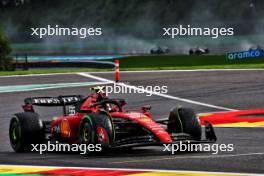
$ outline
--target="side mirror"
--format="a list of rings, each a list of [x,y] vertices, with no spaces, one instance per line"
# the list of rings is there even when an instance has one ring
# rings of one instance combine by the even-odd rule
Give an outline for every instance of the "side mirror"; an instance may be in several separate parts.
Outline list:
[[[35,112],[32,104],[24,104],[26,105],[22,105],[22,107],[25,113],[26,112]]]
[[[121,106],[125,106],[127,104],[125,100],[123,99],[119,99],[119,102]]]
[[[96,93],[104,93],[105,91],[105,86],[98,86],[90,88],[90,90],[95,92]]]
[[[145,112],[151,110],[151,106],[149,105],[144,105],[146,106],[142,106],[141,109],[144,113]]]

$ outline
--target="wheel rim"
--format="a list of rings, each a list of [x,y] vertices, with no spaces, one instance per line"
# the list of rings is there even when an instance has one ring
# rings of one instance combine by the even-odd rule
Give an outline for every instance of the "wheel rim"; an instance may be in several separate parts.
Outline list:
[[[12,139],[15,140],[17,139],[16,130],[17,129],[13,128],[12,133]]]
[[[85,141],[89,141],[89,135],[87,131],[88,130],[84,131],[84,139]]]
[[[90,130],[88,126],[87,128],[86,124],[83,129],[83,133],[82,134],[83,140],[85,143],[89,142],[91,138],[90,134]]]
[[[20,136],[20,127],[18,122],[16,121],[14,122],[13,122],[12,126],[11,124],[10,135],[11,142],[14,146],[15,145],[18,143]]]

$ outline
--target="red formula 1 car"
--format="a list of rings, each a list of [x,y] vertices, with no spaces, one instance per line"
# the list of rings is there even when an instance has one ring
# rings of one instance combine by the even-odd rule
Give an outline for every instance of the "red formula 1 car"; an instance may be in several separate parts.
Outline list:
[[[150,106],[143,106],[139,112],[125,111],[122,107],[127,103],[122,99],[111,99],[107,97],[101,92],[102,88],[92,88],[95,92],[86,97],[80,95],[52,97],[44,97],[26,98],[23,106],[24,112],[15,114],[10,122],[9,135],[12,148],[17,152],[29,151],[32,144],[40,144],[46,141],[53,141],[72,144],[100,144],[105,148],[128,147],[150,145],[160,145],[174,143],[185,142],[204,143],[215,142],[216,139],[201,139],[202,133],[200,122],[193,110],[188,108],[176,107],[172,109],[167,119],[154,121],[150,112]],[[34,111],[33,105],[42,106],[63,106],[64,115],[56,118],[51,121],[42,121],[39,115]],[[206,133],[210,133],[210,129],[206,129]]]

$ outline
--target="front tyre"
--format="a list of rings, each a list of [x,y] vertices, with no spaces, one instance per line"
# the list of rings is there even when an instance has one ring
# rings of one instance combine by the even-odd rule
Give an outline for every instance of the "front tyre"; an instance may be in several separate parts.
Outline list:
[[[169,121],[167,127],[169,133],[175,132],[178,133],[183,132],[181,133],[186,133],[192,136],[194,139],[199,140],[201,139],[202,132],[201,130],[201,126],[199,120],[196,116],[195,112],[190,108],[178,107],[176,107],[172,109],[169,116]]]

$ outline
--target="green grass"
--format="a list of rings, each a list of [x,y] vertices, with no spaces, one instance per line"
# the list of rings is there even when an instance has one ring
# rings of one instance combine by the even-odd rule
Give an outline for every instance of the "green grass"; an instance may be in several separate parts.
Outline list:
[[[133,56],[121,59],[120,60],[120,70],[161,70],[168,69],[172,70],[187,69],[241,69],[260,68],[264,68],[264,57],[244,59],[245,60],[235,60],[233,61],[227,60],[225,56],[215,56],[211,55],[203,56],[191,56],[183,55],[171,56],[162,55],[158,56]],[[0,72],[0,75],[15,75],[33,74],[56,73],[79,72],[109,71],[112,69],[85,69],[34,69],[26,71],[4,71]]]

